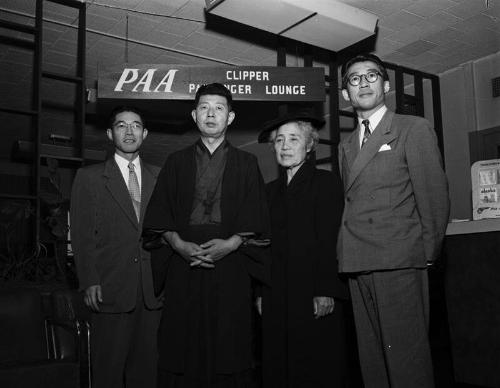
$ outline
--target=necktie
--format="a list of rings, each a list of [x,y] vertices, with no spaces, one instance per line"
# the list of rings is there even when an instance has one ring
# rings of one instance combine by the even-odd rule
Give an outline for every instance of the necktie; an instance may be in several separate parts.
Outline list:
[[[361,144],[361,148],[366,143],[368,139],[371,134],[369,127],[369,120],[366,120],[366,119],[362,121],[362,123],[364,126],[364,132]]]
[[[135,212],[138,220],[140,219],[140,214],[141,196],[140,189],[137,176],[135,172],[135,165],[130,161],[128,165],[129,171],[128,188],[132,201]]]

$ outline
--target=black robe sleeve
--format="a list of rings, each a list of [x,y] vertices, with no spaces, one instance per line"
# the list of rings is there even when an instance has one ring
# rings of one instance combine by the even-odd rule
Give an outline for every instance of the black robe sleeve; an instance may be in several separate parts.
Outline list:
[[[244,197],[241,202],[241,206],[237,212],[238,216],[233,229],[240,233],[250,232],[258,239],[265,239],[269,237],[269,217],[266,198],[265,187],[259,167],[255,159],[251,157],[246,169],[246,176],[244,180]]]
[[[239,218],[239,227],[235,230],[253,232],[254,235],[247,240],[247,242],[240,247],[241,252],[247,257],[247,269],[250,275],[261,282],[269,284],[270,278],[270,226],[269,213],[264,182],[256,160],[248,169],[249,175],[247,179],[248,191],[248,195],[244,202],[245,206]]]
[[[250,276],[262,282],[268,283],[270,270],[269,266],[270,258],[269,247],[270,229],[269,216],[264,183],[258,166],[257,159],[253,155],[231,148],[229,153],[223,185],[222,209],[224,227],[229,235],[236,234],[251,234],[250,240],[246,243],[241,245],[238,251],[246,257],[245,266]]]
[[[336,259],[336,248],[337,236],[341,221],[343,209],[343,193],[342,186],[339,175],[335,173],[329,174],[317,174],[320,181],[319,189],[317,191],[317,198],[314,205],[315,219],[315,225],[317,240],[317,252],[314,282],[314,290],[316,296],[331,296],[343,299],[348,299],[348,295],[346,285],[338,276],[338,262]]]
[[[174,162],[169,158],[160,172],[158,178],[155,188],[153,192],[146,211],[143,223],[143,231],[142,235],[144,248],[151,251],[151,263],[155,295],[159,295],[163,289],[167,271],[170,259],[173,253],[173,249],[163,241],[162,234],[167,231],[173,231],[177,230],[174,214],[170,204],[170,198],[175,190],[176,180]]]

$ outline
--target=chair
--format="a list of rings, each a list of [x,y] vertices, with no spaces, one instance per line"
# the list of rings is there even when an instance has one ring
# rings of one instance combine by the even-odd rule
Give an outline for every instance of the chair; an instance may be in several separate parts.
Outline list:
[[[56,304],[54,300],[60,301],[65,298],[68,303],[74,300],[66,296],[65,291],[51,296],[53,313],[48,315],[44,310],[42,296],[38,290],[26,288],[0,290],[0,387],[11,388],[64,388],[69,387],[86,388],[90,386],[88,362],[88,324],[69,314],[64,316],[58,309],[62,303]]]
[[[79,360],[80,366],[80,388],[87,388],[91,386],[90,363],[90,310],[84,305],[82,294],[75,290],[58,290],[51,293],[51,306],[52,310],[51,315],[51,337],[52,343],[50,348],[53,350],[52,358],[62,360]]]

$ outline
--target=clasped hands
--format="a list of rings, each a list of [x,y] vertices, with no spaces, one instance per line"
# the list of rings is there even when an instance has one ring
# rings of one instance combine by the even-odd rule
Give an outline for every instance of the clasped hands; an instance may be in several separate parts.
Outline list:
[[[166,232],[164,237],[177,253],[181,255],[189,264],[192,267],[199,267],[209,269],[214,268],[216,262],[232,252],[238,249],[243,240],[240,236],[234,235],[227,239],[212,239],[204,243],[200,244],[182,240],[176,232]]]

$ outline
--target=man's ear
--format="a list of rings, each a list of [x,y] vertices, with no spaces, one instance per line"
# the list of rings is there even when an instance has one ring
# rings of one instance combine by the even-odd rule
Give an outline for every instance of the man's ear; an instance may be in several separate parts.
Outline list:
[[[191,113],[193,119],[195,123],[197,123],[196,116],[196,111],[194,108]]]
[[[108,128],[107,131],[107,136],[109,140],[113,141],[113,133],[111,128]]]
[[[345,100],[346,101],[350,101],[349,95],[347,89],[342,89],[342,93],[343,97]]]
[[[228,125],[227,123],[228,127],[233,121],[235,117],[235,113],[234,111],[230,111],[228,117]]]
[[[383,84],[384,89],[384,93],[388,93],[390,89],[390,85],[389,81],[384,81],[384,86]]]
[[[145,127],[143,130],[143,140],[147,137],[148,133],[148,131]]]

